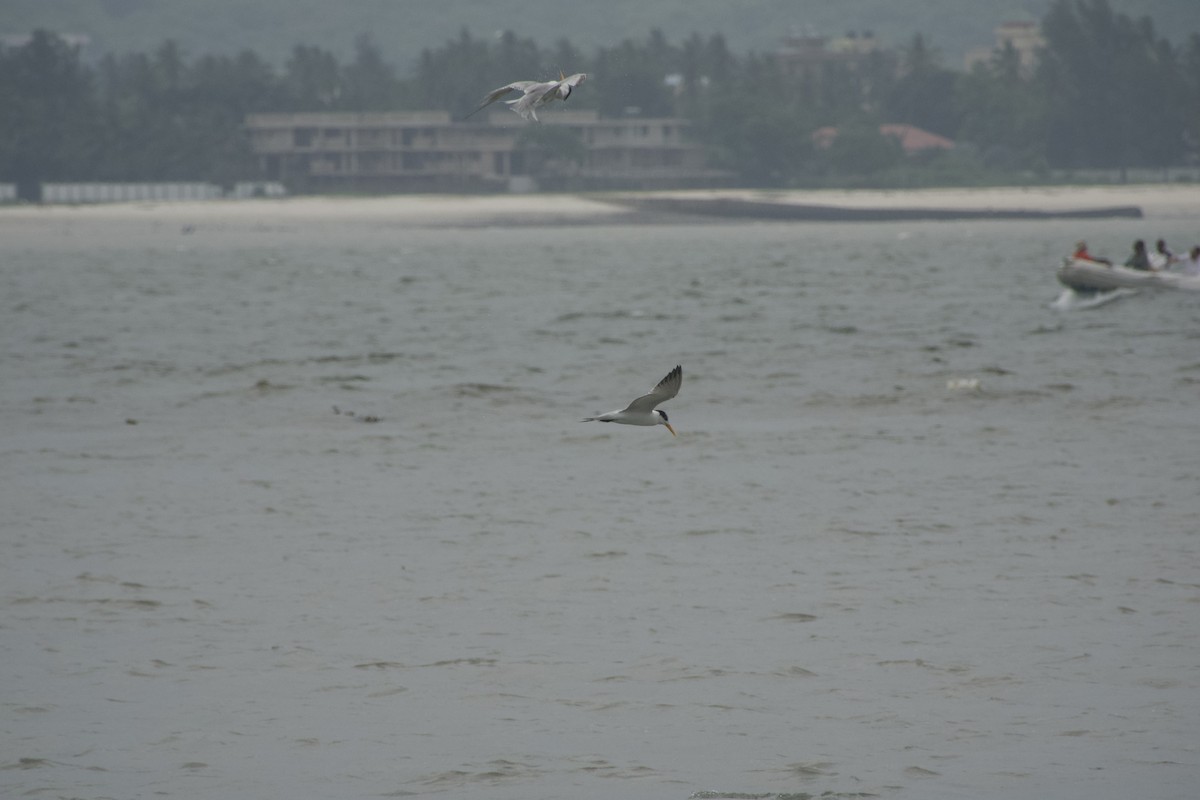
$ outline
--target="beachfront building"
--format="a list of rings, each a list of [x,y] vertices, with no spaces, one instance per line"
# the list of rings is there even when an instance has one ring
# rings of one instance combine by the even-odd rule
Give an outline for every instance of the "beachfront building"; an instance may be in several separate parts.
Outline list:
[[[266,113],[249,115],[244,123],[263,176],[305,191],[354,191],[371,192],[637,188],[664,188],[718,185],[728,174],[706,168],[703,147],[685,139],[687,121],[673,118],[632,118],[602,119],[591,110],[556,110],[543,113],[541,124],[529,124],[505,109],[497,109],[481,121],[456,121],[445,111],[345,113]]]

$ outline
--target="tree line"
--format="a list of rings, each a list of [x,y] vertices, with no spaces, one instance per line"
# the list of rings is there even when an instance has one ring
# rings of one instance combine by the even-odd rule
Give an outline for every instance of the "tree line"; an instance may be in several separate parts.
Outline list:
[[[692,135],[707,147],[712,165],[735,171],[747,185],[782,186],[1003,181],[1008,174],[1091,168],[1159,167],[1192,162],[1200,155],[1200,33],[1193,33],[1178,47],[1156,33],[1152,21],[1114,13],[1105,0],[1056,0],[1040,24],[1046,44],[1033,71],[1022,69],[1018,53],[1009,46],[969,71],[948,69],[931,43],[918,34],[897,51],[877,50],[852,64],[831,61],[816,81],[789,74],[772,53],[733,54],[719,34],[671,43],[660,32],[584,54],[564,38],[548,47],[510,32],[486,40],[463,30],[457,38],[423,51],[403,76],[368,36],[358,38],[353,59],[343,62],[319,45],[297,45],[280,70],[250,51],[188,59],[171,40],[150,53],[105,56],[93,65],[51,32],[38,31],[23,45],[0,48],[0,180],[17,183],[22,196],[31,196],[39,182],[203,180],[225,185],[255,176],[256,166],[241,125],[247,113],[275,111],[376,111],[446,109],[459,118],[474,109],[483,93],[506,81],[585,71],[597,77],[570,98],[572,107],[594,108],[602,115],[678,116],[690,120]],[[878,133],[880,123],[907,123],[953,139],[960,145],[951,151],[906,158],[895,141]],[[815,146],[811,133],[827,125],[840,131],[829,147]]]

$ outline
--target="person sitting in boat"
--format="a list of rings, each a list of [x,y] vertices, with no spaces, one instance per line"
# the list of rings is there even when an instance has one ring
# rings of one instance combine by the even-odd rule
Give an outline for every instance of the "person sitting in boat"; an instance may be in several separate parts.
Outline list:
[[[1075,251],[1071,258],[1091,261],[1108,265],[1112,263],[1109,259],[1091,255],[1085,241],[1081,240],[1077,242]]]
[[[1200,276],[1200,245],[1192,247],[1188,255],[1181,259],[1183,274],[1191,276]]]
[[[1144,240],[1138,239],[1133,243],[1133,250],[1128,259],[1124,262],[1124,266],[1132,269],[1144,271],[1153,271]]]
[[[1153,269],[1160,270],[1167,269],[1172,265],[1182,260],[1166,245],[1165,240],[1161,239],[1157,240],[1154,253],[1150,254],[1150,262]]]

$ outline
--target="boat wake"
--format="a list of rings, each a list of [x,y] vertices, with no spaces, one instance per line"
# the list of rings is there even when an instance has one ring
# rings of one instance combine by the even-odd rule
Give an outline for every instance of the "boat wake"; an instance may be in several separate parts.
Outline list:
[[[1098,307],[1138,293],[1138,289],[1120,288],[1104,291],[1080,291],[1065,287],[1056,300],[1050,304],[1052,308],[1062,311],[1084,310]]]

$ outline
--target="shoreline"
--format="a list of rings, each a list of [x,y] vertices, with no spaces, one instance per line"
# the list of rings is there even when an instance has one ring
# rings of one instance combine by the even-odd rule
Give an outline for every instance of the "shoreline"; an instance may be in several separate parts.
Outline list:
[[[416,227],[489,226],[540,226],[550,224],[618,224],[662,222],[710,224],[716,219],[838,222],[908,220],[1102,218],[1109,217],[1200,218],[1200,186],[1136,185],[1132,186],[875,190],[707,190],[501,195],[399,195],[363,197],[299,196],[276,199],[231,199],[0,207],[0,224],[16,221],[153,221],[189,224],[216,222],[252,226],[268,223],[373,222]]]
[[[908,221],[949,221],[977,219],[1001,220],[1141,218],[1145,215],[1140,206],[1105,206],[1090,208],[1041,209],[1020,208],[921,206],[901,206],[817,205],[805,203],[764,201],[723,197],[711,198],[632,198],[633,205],[643,211],[656,211],[682,215],[744,219],[790,221],[867,222]]]

